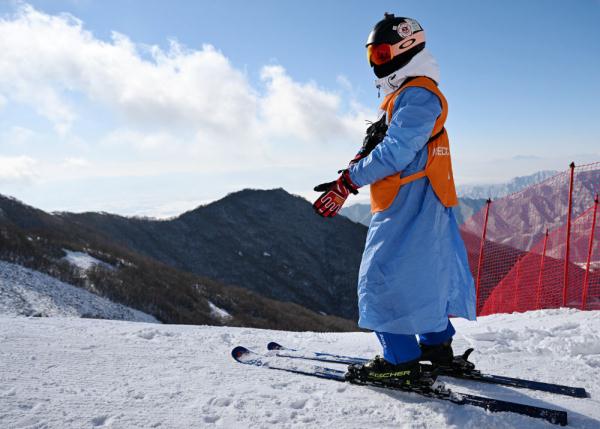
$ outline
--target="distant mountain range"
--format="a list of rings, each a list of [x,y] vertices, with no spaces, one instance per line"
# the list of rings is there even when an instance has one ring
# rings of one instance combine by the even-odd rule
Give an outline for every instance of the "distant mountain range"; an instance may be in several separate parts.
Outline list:
[[[463,223],[468,218],[481,209],[485,203],[487,199],[477,199],[465,197],[461,197],[459,200],[459,204],[454,210],[455,216],[459,225]],[[372,215],[371,213],[370,204],[358,203],[360,204],[355,204],[342,208],[340,214],[350,219],[355,222],[368,226],[371,220]]]
[[[457,187],[457,192],[459,197],[467,197],[473,199],[482,199],[486,200],[490,198],[494,200],[522,190],[527,187],[540,182],[559,173],[559,171],[547,170],[537,172],[528,176],[516,177],[505,183],[489,184],[461,185]]]
[[[496,184],[465,185],[457,186],[457,192],[459,196],[459,206],[455,208],[454,212],[458,223],[463,224],[465,220],[482,208],[488,198],[498,199],[531,186],[559,173],[558,171],[549,171],[542,171],[526,176],[513,178],[509,182]],[[354,204],[342,209],[341,214],[358,223],[368,226],[371,218],[370,208],[369,204]]]
[[[504,197],[493,200],[490,210],[487,234],[488,239],[520,249],[526,250],[543,238],[546,228],[551,231],[566,224],[567,219],[569,199],[569,172],[565,172],[542,181],[535,186],[530,186]],[[576,222],[577,217],[593,206],[594,197],[600,190],[600,170],[579,170],[574,177],[574,187],[572,203],[572,221]],[[465,228],[471,231],[481,231],[484,221],[484,215],[479,215],[470,219],[464,224]],[[579,236],[586,244],[590,226],[580,225],[581,231],[577,230]],[[587,253],[587,244],[583,248]]]

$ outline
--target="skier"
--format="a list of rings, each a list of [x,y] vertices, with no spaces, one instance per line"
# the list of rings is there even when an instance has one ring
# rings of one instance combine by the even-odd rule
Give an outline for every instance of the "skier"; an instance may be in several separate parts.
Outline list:
[[[439,80],[439,69],[435,60],[425,47],[425,34],[417,20],[386,14],[370,33],[366,44],[368,60],[377,78],[376,86],[384,95],[380,119],[368,128],[363,147],[336,181],[318,185],[315,190],[323,193],[313,205],[317,213],[325,217],[335,216],[351,192],[357,194],[360,187],[370,184],[372,217],[360,268],[358,284],[359,326],[374,331],[383,349],[383,357],[377,356],[365,365],[350,367],[350,374],[366,380],[393,378],[397,382],[414,386],[419,383],[431,384],[435,378],[423,371],[419,361],[429,361],[436,365],[451,366],[453,361],[452,340],[455,331],[449,319],[450,315],[475,320],[475,292],[466,252],[452,208],[458,203],[453,180],[447,133],[444,126],[447,114],[447,102],[437,87]]]

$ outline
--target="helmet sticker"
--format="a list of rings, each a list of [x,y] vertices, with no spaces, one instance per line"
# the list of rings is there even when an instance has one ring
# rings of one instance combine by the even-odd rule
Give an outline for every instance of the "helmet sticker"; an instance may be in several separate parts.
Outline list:
[[[412,30],[412,32],[422,31],[422,29],[420,25],[419,25],[417,21],[409,18],[407,21],[410,25]]]
[[[401,49],[405,49],[413,45],[416,41],[416,39],[414,38],[412,38],[405,41],[401,44],[400,44],[399,48]]]
[[[406,21],[399,24],[396,29],[401,38],[405,38],[411,36],[413,33],[413,29],[411,23]]]

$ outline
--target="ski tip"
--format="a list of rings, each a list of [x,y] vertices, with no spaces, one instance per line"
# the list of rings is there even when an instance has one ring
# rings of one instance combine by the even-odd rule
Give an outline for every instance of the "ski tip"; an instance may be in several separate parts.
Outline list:
[[[267,349],[270,350],[281,350],[285,348],[281,345],[275,342],[270,342],[269,344],[268,342]]]
[[[245,355],[250,353],[250,350],[242,346],[238,346],[233,349],[232,348],[231,354],[233,358],[237,361],[241,361],[241,358]]]

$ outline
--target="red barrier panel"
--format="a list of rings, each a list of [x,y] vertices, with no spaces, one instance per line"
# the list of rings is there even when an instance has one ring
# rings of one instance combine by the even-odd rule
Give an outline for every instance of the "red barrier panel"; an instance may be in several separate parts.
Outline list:
[[[465,242],[473,275],[476,283],[477,309],[479,315],[565,306],[589,309],[600,308],[600,238],[595,196],[600,190],[600,162],[581,166],[575,166],[542,182],[488,204],[461,225],[461,233]]]
[[[596,236],[597,214],[599,202],[599,198],[597,193],[595,200],[594,208],[592,218],[592,224],[590,232],[590,237],[588,247],[588,257],[586,263],[586,270],[583,287],[582,302],[581,309],[585,310],[587,306],[587,299],[589,290],[590,282],[590,278],[591,266],[592,258],[594,254],[594,244]]]
[[[541,309],[541,300],[543,284],[544,260],[545,262],[547,251],[547,245],[549,237],[549,232],[547,228],[546,231],[543,243],[542,252],[540,260],[539,269],[538,279],[536,291],[536,302],[535,309]]]
[[[479,302],[480,291],[480,287],[482,271],[482,265],[484,254],[484,250],[489,217],[489,212],[491,203],[491,199],[488,199],[486,203],[486,207],[484,220],[484,224],[482,228],[482,232],[481,236],[479,252],[477,274],[475,282],[476,292],[476,302]]]
[[[564,240],[567,225],[552,231],[516,262],[509,272],[493,289],[481,310],[480,314],[484,315],[502,312],[524,311],[545,308],[555,308],[563,305],[564,275],[566,244]],[[577,255],[583,255],[585,248],[589,248],[589,236],[593,219],[594,206],[572,222],[572,255],[569,262],[567,295],[566,296],[566,306],[581,308],[584,290],[586,269],[586,260],[579,260]],[[592,276],[587,280],[597,281],[598,276]],[[544,242],[547,246],[544,253]]]

